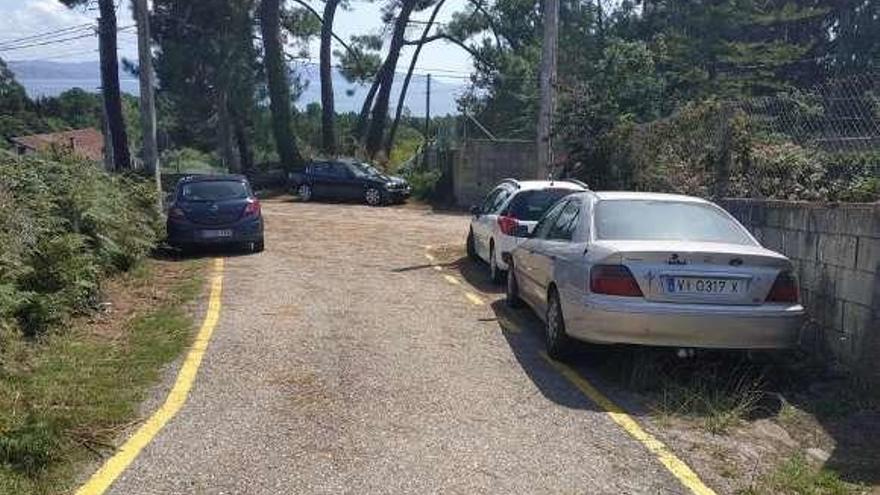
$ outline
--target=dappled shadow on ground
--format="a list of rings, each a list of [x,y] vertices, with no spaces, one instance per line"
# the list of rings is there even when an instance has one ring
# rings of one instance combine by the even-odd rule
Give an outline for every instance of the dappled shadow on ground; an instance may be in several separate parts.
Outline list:
[[[797,443],[795,450],[804,451],[817,446],[830,454],[825,466],[834,470],[845,481],[871,486],[880,483],[880,413],[875,400],[860,394],[847,379],[831,376],[825,367],[797,353],[748,353],[741,351],[698,351],[694,357],[684,359],[677,357],[674,349],[639,346],[591,345],[575,342],[564,361],[637,417],[675,415],[714,435],[731,435],[738,428],[759,420],[775,420]],[[572,394],[575,388],[554,371],[541,354],[544,349],[543,323],[528,309],[510,309],[501,299],[491,305],[508,345],[525,372],[548,399],[566,407],[597,410],[597,406]],[[800,411],[802,423],[789,419],[791,406]]]

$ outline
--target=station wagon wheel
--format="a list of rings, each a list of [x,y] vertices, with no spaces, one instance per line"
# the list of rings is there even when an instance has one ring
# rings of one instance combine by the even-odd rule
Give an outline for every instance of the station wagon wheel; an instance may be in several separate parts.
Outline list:
[[[301,201],[307,202],[311,200],[312,196],[312,189],[310,185],[306,184],[301,184],[297,189],[297,194]]]
[[[514,265],[510,264],[508,265],[506,294],[505,301],[508,307],[517,308],[522,306],[522,301],[519,296],[518,289],[518,284],[515,275]]]
[[[562,359],[569,347],[570,342],[565,330],[565,325],[559,297],[555,289],[551,289],[548,298],[548,302],[546,318],[546,344],[547,354],[554,359]]]
[[[373,206],[379,206],[382,202],[382,193],[376,188],[370,187],[365,192],[365,200],[368,205]]]
[[[497,265],[496,254],[494,244],[490,248],[490,255],[489,259],[490,271],[490,276],[493,283],[500,284],[504,281],[503,277],[504,273]]]
[[[471,228],[468,234],[466,242],[466,247],[467,255],[470,259],[474,260],[478,259],[476,251],[475,244],[474,234]]]

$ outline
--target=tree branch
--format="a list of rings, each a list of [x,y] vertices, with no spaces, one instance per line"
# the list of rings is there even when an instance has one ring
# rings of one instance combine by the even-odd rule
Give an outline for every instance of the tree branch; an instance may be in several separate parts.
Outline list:
[[[440,40],[445,40],[458,46],[469,53],[472,57],[481,62],[485,62],[480,54],[474,49],[461,40],[448,34],[440,32],[433,35],[422,38],[418,40],[411,40],[403,42],[406,45],[421,45]]]
[[[323,25],[323,18],[320,13],[316,11],[313,7],[303,0],[292,0],[296,3],[302,6],[318,19],[319,22]],[[359,57],[358,56],[357,52],[353,50],[349,44],[348,44],[334,32],[331,29],[331,34],[335,40],[343,46],[349,54],[355,57]]]

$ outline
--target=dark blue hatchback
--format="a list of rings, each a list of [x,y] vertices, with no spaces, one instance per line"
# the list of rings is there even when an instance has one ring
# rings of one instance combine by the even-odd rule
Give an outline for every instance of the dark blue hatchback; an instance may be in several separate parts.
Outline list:
[[[187,249],[207,245],[239,245],[255,252],[264,250],[264,229],[260,203],[254,194],[246,178],[238,175],[204,175],[185,177],[178,182],[174,196],[173,204],[170,205],[167,222],[168,243],[176,248]]]

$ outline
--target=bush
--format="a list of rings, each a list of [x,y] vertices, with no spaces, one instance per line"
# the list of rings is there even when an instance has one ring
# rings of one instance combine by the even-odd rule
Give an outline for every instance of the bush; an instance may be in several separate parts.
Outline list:
[[[434,198],[436,187],[442,175],[439,170],[429,170],[425,171],[413,171],[406,174],[406,178],[410,182],[413,196],[419,199],[426,200]]]
[[[102,277],[126,270],[148,254],[161,234],[162,224],[154,206],[155,193],[150,183],[134,177],[107,174],[92,163],[65,157],[17,157],[0,152],[0,245],[5,246],[0,255],[0,327],[17,327],[29,335],[39,334],[63,321],[68,315],[89,310],[96,302]]]

